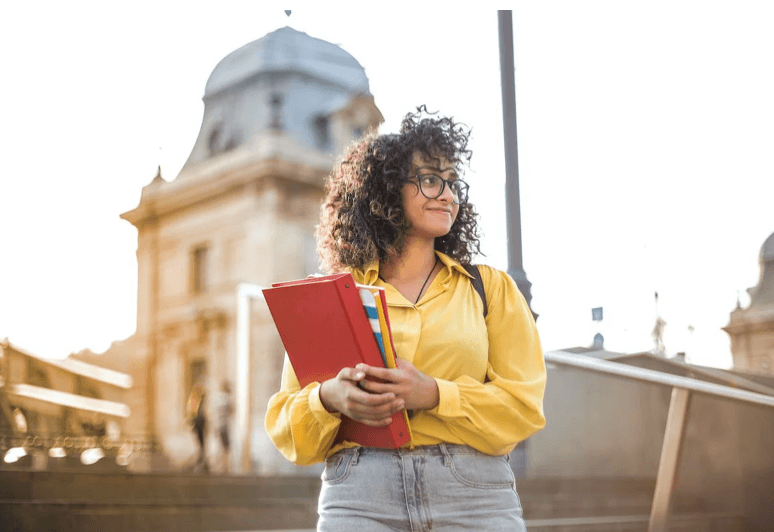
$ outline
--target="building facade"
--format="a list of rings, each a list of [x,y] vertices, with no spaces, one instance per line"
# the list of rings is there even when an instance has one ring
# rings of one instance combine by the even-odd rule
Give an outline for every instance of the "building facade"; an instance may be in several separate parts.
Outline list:
[[[147,456],[137,452],[145,443],[131,437],[125,428],[131,411],[125,401],[133,381],[129,375],[70,357],[63,360],[40,357],[6,340],[0,340],[0,468],[13,467],[40,469],[55,469],[62,466],[93,465],[107,454],[112,455],[110,460],[102,460],[100,468],[108,462],[122,467],[141,468],[147,465]]]
[[[731,312],[729,324],[723,328],[730,336],[733,361],[735,369],[768,373],[774,373],[774,233],[764,243],[759,254],[760,272],[759,284],[749,289],[750,303],[746,309],[739,305]]]
[[[159,173],[143,190],[138,207],[120,216],[138,228],[138,300],[136,333],[120,349],[133,378],[131,430],[152,435],[176,467],[185,467],[195,454],[195,441],[185,415],[186,399],[194,383],[201,383],[211,399],[224,381],[234,384],[240,372],[249,371],[248,387],[238,400],[247,410],[248,428],[231,426],[248,441],[250,459],[246,469],[240,456],[232,456],[232,469],[267,474],[295,471],[276,451],[262,428],[267,402],[279,386],[284,351],[266,306],[253,300],[250,325],[249,368],[236,366],[237,293],[240,285],[267,286],[276,281],[299,278],[318,271],[314,234],[326,177],[344,147],[383,120],[371,94],[363,67],[349,54],[337,46],[285,27],[232,52],[216,66],[205,87],[202,128],[186,163],[174,181],[166,182]],[[217,413],[212,400],[204,400],[209,424],[207,446],[210,457],[220,452],[215,423]]]

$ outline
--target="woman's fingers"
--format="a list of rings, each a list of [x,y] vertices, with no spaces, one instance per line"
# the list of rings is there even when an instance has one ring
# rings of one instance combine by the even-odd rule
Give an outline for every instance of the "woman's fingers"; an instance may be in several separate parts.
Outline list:
[[[376,394],[358,389],[353,389],[347,396],[345,405],[345,409],[361,417],[371,419],[380,419],[389,416],[398,411],[404,408],[404,399],[396,398],[395,394],[391,393]]]
[[[371,377],[389,382],[394,382],[396,378],[400,377],[399,372],[394,369],[381,368],[372,366],[365,364],[358,364],[355,369],[355,371]]]
[[[342,380],[346,380],[350,381],[357,382],[365,378],[365,372],[361,369],[345,367],[346,368],[342,368],[336,378]]]
[[[404,400],[396,397],[394,393],[372,393],[361,387],[366,383],[365,379],[366,375],[364,371],[354,368],[343,368],[335,378],[326,382],[326,390],[330,390],[330,397],[326,391],[329,402],[335,403],[335,411],[338,411],[351,418],[372,426],[382,426],[390,423],[392,415],[404,408]]]

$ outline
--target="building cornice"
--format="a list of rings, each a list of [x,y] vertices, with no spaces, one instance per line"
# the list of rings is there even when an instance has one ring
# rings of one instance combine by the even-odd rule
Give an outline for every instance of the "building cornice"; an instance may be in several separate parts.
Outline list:
[[[751,309],[736,309],[732,314],[729,324],[721,328],[729,334],[736,334],[758,332],[770,330],[774,330],[774,309],[759,310]]]
[[[252,182],[270,177],[290,180],[310,185],[322,191],[325,177],[330,171],[333,161],[331,156],[301,146],[291,138],[280,134],[266,136],[258,145],[248,145],[186,169],[171,183],[157,178],[143,189],[140,203],[136,208],[119,216],[139,228],[174,212],[189,208],[211,201],[215,198],[243,188]]]
[[[130,375],[100,366],[81,361],[70,357],[62,359],[56,359],[43,357],[30,352],[5,340],[0,343],[0,348],[14,351],[23,356],[31,358],[37,361],[70,373],[76,375],[123,389],[129,389],[133,386],[133,381]]]

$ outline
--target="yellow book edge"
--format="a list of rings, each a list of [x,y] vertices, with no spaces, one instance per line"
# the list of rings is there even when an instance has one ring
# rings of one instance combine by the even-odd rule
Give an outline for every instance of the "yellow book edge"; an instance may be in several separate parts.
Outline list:
[[[392,341],[391,332],[387,324],[384,314],[381,298],[383,294],[380,290],[373,290],[373,294],[377,302],[377,312],[386,355],[388,368],[392,369],[396,368],[395,354],[392,349]],[[410,443],[413,442],[413,436],[407,411],[404,409],[402,413],[409,431]]]

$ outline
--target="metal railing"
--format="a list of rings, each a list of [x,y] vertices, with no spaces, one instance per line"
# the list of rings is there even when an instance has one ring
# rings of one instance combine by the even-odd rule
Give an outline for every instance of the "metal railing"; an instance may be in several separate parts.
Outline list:
[[[666,532],[668,529],[673,491],[686,423],[689,401],[692,392],[700,393],[774,408],[774,396],[762,394],[697,380],[692,378],[679,376],[581,355],[556,351],[545,353],[545,362],[567,366],[589,371],[614,375],[630,379],[668,386],[672,388],[672,392],[662,446],[648,528],[648,532]]]
[[[82,465],[91,465],[103,459],[114,460],[117,465],[125,467],[142,455],[156,451],[155,441],[147,438],[120,437],[115,439],[108,436],[99,436],[79,434],[59,433],[44,433],[28,432],[23,434],[16,432],[0,432],[0,468],[15,464],[20,460],[35,453],[46,453],[47,461],[61,459],[68,457],[79,458]]]

